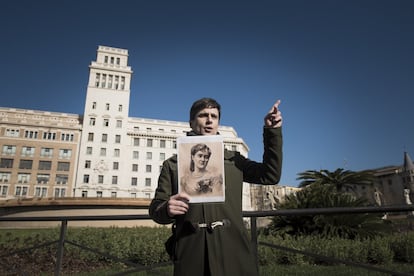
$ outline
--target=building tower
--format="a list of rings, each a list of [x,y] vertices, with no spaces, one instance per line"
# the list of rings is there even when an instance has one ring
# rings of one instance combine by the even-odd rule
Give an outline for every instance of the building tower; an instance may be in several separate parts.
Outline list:
[[[122,163],[121,155],[126,154],[125,143],[127,136],[127,130],[124,126],[128,123],[130,90],[130,86],[132,71],[128,64],[128,50],[103,46],[98,46],[96,61],[91,62],[89,78],[87,89],[84,113],[77,174],[74,192],[74,196],[91,197],[104,197],[117,196],[118,184],[127,180],[121,178],[127,174],[121,170],[126,168]]]
[[[412,202],[414,202],[414,166],[413,162],[407,152],[404,152],[404,162],[402,171],[402,175],[404,188],[409,190],[409,195],[411,203]]]

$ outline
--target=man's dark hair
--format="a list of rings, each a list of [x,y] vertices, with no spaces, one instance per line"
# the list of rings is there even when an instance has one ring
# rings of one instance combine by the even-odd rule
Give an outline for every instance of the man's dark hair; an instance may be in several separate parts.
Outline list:
[[[215,100],[211,98],[203,98],[194,102],[190,110],[190,121],[194,120],[197,113],[201,110],[207,108],[217,108],[218,110],[219,119],[220,119],[221,113],[221,107],[219,103]]]

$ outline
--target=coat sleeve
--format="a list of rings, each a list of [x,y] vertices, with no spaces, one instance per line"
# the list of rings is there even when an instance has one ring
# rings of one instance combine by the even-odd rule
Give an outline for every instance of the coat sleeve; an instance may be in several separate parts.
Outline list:
[[[167,210],[167,203],[171,195],[177,193],[175,186],[176,186],[175,172],[173,170],[172,166],[173,160],[172,162],[171,158],[164,162],[158,181],[158,186],[155,193],[155,196],[151,202],[149,209],[149,214],[154,221],[160,224],[168,224],[174,222],[174,219],[169,216]]]
[[[260,184],[273,185],[279,183],[281,176],[282,160],[283,156],[282,149],[282,128],[264,128],[263,135],[263,142],[264,148],[263,159],[261,163],[246,158],[239,154],[234,157],[236,166],[243,172],[243,181],[256,184]]]

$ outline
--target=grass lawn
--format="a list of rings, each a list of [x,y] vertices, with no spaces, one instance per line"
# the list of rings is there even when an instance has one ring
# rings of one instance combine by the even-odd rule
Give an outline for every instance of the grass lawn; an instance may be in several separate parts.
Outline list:
[[[296,276],[300,275],[313,276],[350,276],[348,275],[357,276],[380,276],[389,275],[381,272],[371,271],[361,268],[356,268],[342,265],[336,266],[303,265],[276,265],[272,266],[262,266],[258,268],[261,276],[279,275],[288,276]],[[157,275],[172,275],[172,266],[167,266],[169,267],[158,268],[148,272],[138,272],[127,274],[128,275],[142,276]],[[113,269],[102,270],[91,273],[83,274],[79,274],[79,276],[84,276],[117,275],[115,274],[133,270],[126,268],[111,268]],[[402,273],[410,274],[414,275],[414,265],[396,264],[386,268],[387,269]]]

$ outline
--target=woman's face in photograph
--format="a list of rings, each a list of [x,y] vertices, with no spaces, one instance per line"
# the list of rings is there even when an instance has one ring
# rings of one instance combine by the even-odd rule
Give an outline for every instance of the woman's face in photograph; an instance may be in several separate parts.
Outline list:
[[[194,163],[195,168],[199,169],[200,170],[205,169],[208,163],[210,157],[207,151],[197,151],[192,157],[192,159]]]

